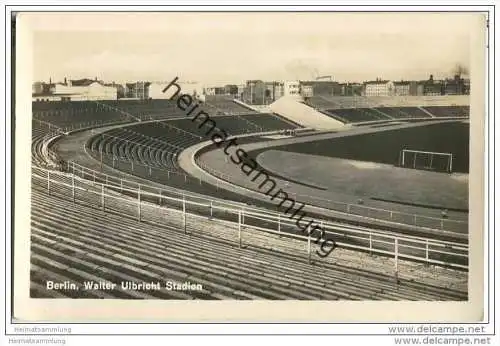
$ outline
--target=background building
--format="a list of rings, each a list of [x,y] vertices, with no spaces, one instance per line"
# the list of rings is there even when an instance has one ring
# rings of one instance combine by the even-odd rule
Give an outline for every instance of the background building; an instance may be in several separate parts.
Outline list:
[[[237,98],[240,100],[243,100],[243,95],[245,91],[246,85],[244,84],[239,84],[240,85],[237,85],[238,90],[237,91],[237,96],[238,94]]]
[[[245,85],[243,89],[241,100],[246,103],[254,105],[267,105],[272,103],[284,95],[284,83],[279,81],[272,81],[252,80],[248,80]],[[240,92],[242,88],[238,87],[238,92]]]
[[[339,84],[340,88],[341,95],[344,96],[355,96],[353,95],[361,96],[363,92],[363,84],[354,82],[352,83],[345,83]]]
[[[363,83],[364,89],[364,96],[388,96],[393,95],[394,90],[394,86],[393,82],[388,80],[383,80],[378,78],[374,81],[367,81]]]
[[[301,96],[305,99],[307,99],[313,96],[314,94],[313,87],[310,85],[301,85],[300,92]]]
[[[285,81],[283,84],[283,95],[286,96],[299,96],[300,94],[300,82],[298,81]]]
[[[393,82],[394,88],[394,95],[399,96],[406,96],[410,95],[410,82],[408,81],[395,81]]]
[[[409,95],[414,96],[420,96],[424,95],[424,87],[423,89],[424,83],[420,81],[410,81],[409,88]]]
[[[126,83],[125,88],[125,97],[127,98],[138,99],[149,99],[149,87],[151,83],[142,81],[136,81],[138,82],[130,83]]]
[[[338,82],[330,81],[322,81],[315,80],[311,81],[300,81],[300,86],[301,94],[304,98],[306,94],[312,93],[312,95],[306,97],[315,96],[337,96],[341,95],[342,91],[342,87]]]
[[[266,87],[265,83],[261,80],[248,80],[243,93],[243,97],[242,101],[248,104],[255,105],[260,105],[264,104]]]
[[[205,87],[203,91],[203,94],[205,95],[212,96],[210,95],[215,95],[215,87]]]
[[[273,81],[269,82],[265,82],[265,87],[264,104],[270,104],[277,100],[278,99],[283,96],[284,92],[284,86],[283,82],[276,81]]]
[[[173,95],[169,92],[164,92],[165,88],[172,82],[170,81],[157,81],[153,82],[148,82],[148,97],[151,99],[168,99]],[[207,88],[203,88],[199,82],[187,81],[178,80],[176,83],[181,89],[180,93],[184,94],[195,95],[195,96],[204,94],[211,95],[206,93]],[[172,91],[175,92],[175,87],[172,87]]]
[[[70,100],[117,100],[117,88],[112,86],[108,86],[96,78],[93,80],[87,78],[76,80],[67,80],[66,77],[63,83],[57,83],[50,86],[50,93],[56,97],[58,95],[65,95],[66,99],[68,96]]]
[[[464,79],[464,93],[465,95],[469,95],[470,93],[470,79]]]
[[[224,86],[224,91],[225,95],[230,96],[234,98],[236,98],[238,95],[238,86],[234,84],[228,84]]]
[[[470,86],[466,86],[465,80],[458,75],[455,75],[453,79],[444,79],[443,84],[444,94],[449,95],[457,95],[468,94],[469,92]]]
[[[42,82],[36,82],[32,84],[32,94],[42,94],[44,91],[44,83]]]
[[[442,80],[435,80],[432,73],[427,80],[408,80],[392,81],[379,79],[362,83],[353,82],[339,83],[332,80],[330,76],[320,77],[315,80],[268,81],[258,80],[248,80],[243,84],[227,84],[223,86],[203,86],[200,82],[176,80],[176,84],[181,88],[181,93],[188,94],[199,97],[203,95],[221,95],[240,100],[251,105],[269,105],[283,96],[292,96],[308,98],[314,96],[323,96],[327,97],[336,96],[416,96],[427,95],[431,96],[446,95],[468,95],[470,91],[470,79],[462,77],[460,73],[456,73],[452,78],[446,78]],[[153,82],[145,81],[130,82],[123,85],[115,83],[105,83],[97,78],[91,79],[87,78],[74,80],[63,79],[65,81],[56,83],[39,81],[32,83],[32,95],[34,100],[112,100],[120,98],[143,99],[166,99],[171,97],[163,91],[172,81]]]
[[[117,92],[117,97],[118,99],[126,97],[125,96],[125,89],[124,85],[115,83],[116,82],[111,82],[113,83],[105,84],[105,86],[116,88]]]
[[[423,94],[429,96],[434,96],[443,95],[444,93],[443,86],[443,82],[439,80],[434,80],[432,73],[427,81],[423,81]]]

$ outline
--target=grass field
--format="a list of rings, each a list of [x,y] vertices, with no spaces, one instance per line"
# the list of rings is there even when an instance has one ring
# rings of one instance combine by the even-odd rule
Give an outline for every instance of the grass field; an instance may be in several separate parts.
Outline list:
[[[348,159],[360,161],[373,162],[394,165],[398,165],[400,152],[403,149],[449,153],[453,153],[453,171],[460,173],[469,173],[469,124],[457,120],[457,122],[431,124],[423,126],[393,130],[384,130],[382,127],[380,132],[356,135],[304,143],[293,144],[274,148],[278,150],[307,154]]]
[[[298,181],[302,181],[324,187],[333,193],[351,194],[365,199],[374,198],[417,205],[450,209],[468,209],[468,184],[466,179],[456,179],[449,175],[435,172],[405,169],[385,164],[359,161],[305,154],[293,153],[284,151],[268,150],[258,156],[257,160],[263,167],[273,172],[278,172],[288,178]]]

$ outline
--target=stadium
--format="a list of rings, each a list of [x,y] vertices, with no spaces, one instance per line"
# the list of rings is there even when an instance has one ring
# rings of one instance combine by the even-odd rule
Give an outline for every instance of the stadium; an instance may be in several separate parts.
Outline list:
[[[409,96],[308,96],[282,97],[260,109],[228,95],[203,95],[197,107],[206,117],[189,115],[181,96],[174,94],[162,99],[32,101],[32,168],[30,297],[34,298],[153,299],[392,300],[463,301],[468,299],[468,182],[469,160],[469,95]],[[214,139],[214,133],[224,134],[224,142],[233,142],[232,152]],[[294,217],[307,214],[309,224]]]

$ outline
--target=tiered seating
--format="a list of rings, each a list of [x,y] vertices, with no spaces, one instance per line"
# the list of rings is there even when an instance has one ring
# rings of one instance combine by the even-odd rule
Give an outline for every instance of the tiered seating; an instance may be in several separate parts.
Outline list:
[[[309,104],[314,108],[319,109],[330,109],[353,108],[370,108],[379,105],[380,100],[376,98],[372,97],[356,96],[314,96],[309,98],[307,102]]]
[[[256,113],[258,114],[254,114],[242,115],[241,117],[255,124],[259,127],[266,131],[281,130],[288,129],[292,129],[299,128],[300,126],[273,114],[260,114]]]
[[[187,117],[186,112],[179,108],[175,101],[165,100],[108,100],[106,101],[86,101],[64,102],[33,102],[33,118],[55,125],[65,130],[77,129],[83,127],[94,127],[110,123],[131,122],[140,120],[163,119],[177,117]],[[206,111],[211,114],[209,110]]]
[[[166,210],[159,214],[156,209],[150,213],[159,223],[145,225],[135,220],[79,204],[68,203],[66,199],[47,195],[36,189],[44,189],[35,185],[32,196],[30,292],[32,297],[59,297],[151,299],[268,299],[381,300],[467,300],[467,290],[445,287],[467,276],[458,274],[456,278],[436,275],[437,279],[430,277],[417,281],[400,277],[398,285],[390,274],[394,264],[386,261],[341,251],[329,262],[322,261],[311,265],[307,263],[303,242],[294,241],[244,230],[246,248],[238,249],[237,232],[213,222],[199,219],[188,221],[189,235],[183,234],[175,217]],[[123,290],[119,288],[121,281],[148,282],[163,281],[167,279],[180,283],[187,281],[202,285],[201,291],[170,291],[165,289],[143,291]],[[45,289],[47,280],[76,282],[104,280],[119,284],[115,290],[49,290]]]
[[[282,97],[268,106],[272,112],[277,114],[301,126],[308,128],[324,130],[332,130],[337,129],[343,126],[345,122],[330,115],[326,114],[322,110],[301,101],[294,97]]]
[[[153,166],[162,166],[172,170],[178,170],[176,159],[177,154],[183,149],[209,138],[213,133],[206,134],[210,127],[198,129],[198,124],[186,119],[181,119],[164,122],[139,124],[131,127],[115,129],[95,138],[90,144],[91,149],[96,150],[101,148],[104,154],[136,160],[142,164]],[[244,133],[261,132],[273,130],[292,129],[293,126],[270,114],[257,114],[243,117],[239,116],[220,117],[216,118],[216,125],[219,129],[224,130],[229,134],[235,135]]]
[[[32,102],[32,109],[35,113],[35,111],[49,111],[72,110],[78,110],[82,109],[87,110],[93,107],[94,108],[96,107],[96,103],[87,101],[75,102],[62,102],[56,101],[58,102]]]
[[[329,109],[324,112],[326,114],[330,114],[336,118],[340,117],[348,122],[359,122],[383,120],[398,119],[431,118],[429,113],[439,117],[448,117],[469,116],[469,107],[465,106],[451,106],[445,107],[441,106],[437,107],[425,107],[425,111],[418,107],[387,107],[365,108],[347,108]]]
[[[252,110],[239,104],[235,102],[231,96],[219,95],[207,95],[205,101],[208,107],[212,106],[222,113],[235,114],[239,114],[252,113]]]
[[[82,114],[74,113],[71,111],[57,111],[57,113],[47,115],[38,113],[34,113],[33,116],[36,119],[51,123],[61,128],[62,130],[67,131],[84,127],[96,127],[111,123],[130,122],[132,119],[124,117],[121,113],[113,111],[92,112],[84,115]]]
[[[327,112],[335,115],[340,117],[344,119],[348,122],[361,122],[370,121],[387,120],[391,119],[389,116],[375,110],[368,108],[350,108],[348,109],[338,109],[328,110]]]
[[[427,113],[421,109],[417,107],[385,107],[381,108],[375,108],[380,111],[384,113],[393,118],[430,118],[431,116]]]
[[[469,95],[448,95],[446,96],[314,96],[306,100],[308,104],[317,109],[361,108],[375,108],[388,107],[392,108],[419,107],[447,107],[454,105],[462,105],[454,107],[465,107],[469,102]]]
[[[42,150],[43,144],[47,135],[47,133],[43,130],[39,128],[33,128],[32,131],[32,164],[36,165],[41,166],[45,165],[46,161],[46,160],[42,152]]]
[[[102,152],[108,156],[108,161],[113,159],[113,155],[117,160],[123,159],[136,162],[142,165],[154,167],[164,167],[173,172],[181,172],[177,164],[177,155],[183,149],[200,141],[200,138],[185,132],[180,132],[174,128],[165,126],[165,128],[159,124],[142,124],[129,128],[120,128],[109,131],[101,136],[94,137],[89,146],[92,150]]]
[[[458,107],[466,116],[470,116],[470,106],[458,106]]]
[[[316,96],[314,96],[309,98],[305,103],[317,109],[323,109],[336,108],[340,107],[338,103],[330,100],[328,98]]]
[[[79,102],[33,102],[33,119],[39,120],[56,126],[66,131],[83,127],[95,127],[110,123],[130,122],[136,120],[119,111],[110,109],[95,102],[87,101]]]
[[[168,185],[193,190],[207,195],[222,194],[219,190],[208,184],[201,184],[199,180],[186,176],[177,163],[177,156],[183,149],[205,140],[209,140],[217,130],[210,132],[211,126],[207,125],[198,130],[199,124],[188,119],[177,119],[168,121],[143,123],[112,130],[94,138],[87,144],[96,159],[100,159],[100,153],[103,152],[103,162],[118,169]],[[292,125],[271,114],[256,114],[254,115],[217,117],[213,119],[217,127],[230,135],[235,135],[295,128]],[[243,200],[239,194],[230,194],[232,199]],[[190,184],[190,188],[185,187]]]
[[[150,100],[125,100],[99,101],[99,102],[124,111],[134,116],[144,120],[151,119],[160,119],[178,117],[186,117],[186,112],[179,108],[176,101],[165,99],[152,99]]]
[[[362,108],[385,107],[409,107],[432,106],[468,105],[469,101],[469,95],[463,95],[429,96],[425,96],[420,96],[316,96],[311,98],[309,102],[311,102],[321,108],[325,109],[348,108]]]
[[[426,96],[412,97],[418,100],[418,106],[439,106],[462,105],[467,105],[470,103],[469,99],[469,95],[448,95],[444,96]],[[411,104],[414,105],[416,104]]]
[[[268,113],[274,116],[276,118],[280,119],[281,121],[286,123],[289,124],[295,128],[299,129],[300,128],[304,129],[304,126],[292,120],[282,116],[280,114],[274,113]]]
[[[61,133],[56,130],[58,129],[46,123],[41,123],[37,121],[32,121],[32,142],[31,147],[32,155],[32,164],[36,166],[47,166],[50,160],[49,161],[48,153],[44,151],[44,145],[52,138]]]
[[[438,107],[434,106],[427,106],[424,108],[435,116],[440,117],[465,117],[469,116],[469,107],[467,106],[442,106]]]
[[[212,118],[218,128],[231,135],[244,134],[277,130],[288,129],[292,128],[290,124],[280,119],[272,114],[251,114],[247,115],[236,115]],[[204,125],[206,126],[198,130],[199,122],[193,122],[190,120],[180,120],[169,121],[168,123],[187,131],[203,136],[211,127],[211,125]],[[204,116],[198,119],[204,120]]]
[[[101,160],[99,150],[103,148],[103,162],[106,166],[113,167],[118,170],[168,186],[209,196],[218,196],[219,198],[241,202],[246,202],[246,197],[237,193],[218,188],[210,184],[205,183],[184,173],[180,168],[177,161],[177,155],[182,150],[171,145],[187,145],[194,138],[186,133],[175,133],[175,141],[169,140],[163,136],[162,141],[168,143],[164,145],[154,140],[147,142],[141,141],[141,136],[137,134],[132,134],[126,135],[122,133],[122,137],[115,138],[96,136],[87,146],[95,150],[89,151],[97,160]]]
[[[338,120],[351,123],[370,121],[397,119],[428,118],[432,117],[427,113],[418,107],[402,106],[389,106],[392,104],[398,104],[398,102],[404,105],[404,101],[397,97],[394,100],[388,97],[363,97],[359,96],[353,97],[345,97],[339,96],[331,97],[317,96],[309,99],[308,102],[314,108],[322,110],[322,112],[333,117]],[[409,103],[417,101],[412,99]]]

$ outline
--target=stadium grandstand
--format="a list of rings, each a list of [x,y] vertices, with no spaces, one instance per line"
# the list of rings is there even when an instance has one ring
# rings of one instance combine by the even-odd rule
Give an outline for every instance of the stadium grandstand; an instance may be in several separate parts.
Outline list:
[[[181,109],[175,100],[115,100],[32,102],[31,298],[211,299],[388,300],[468,300],[468,199],[461,193],[468,182],[468,98],[455,96],[429,97],[316,97],[278,100],[262,113],[227,95],[207,95],[199,108],[211,116],[200,120]],[[287,206],[269,198],[242,167],[237,165],[214,138],[214,133],[224,133],[224,142],[236,137],[243,163],[253,164],[252,172],[259,169],[283,189],[323,228],[302,233],[287,213]],[[156,282],[167,277],[180,284],[194,285],[192,290],[134,290],[121,287],[91,290],[46,290],[46,280],[61,282]],[[322,242],[315,241],[317,234],[336,245],[327,256],[321,256]],[[430,196],[438,185],[441,192],[439,198]]]
[[[376,121],[383,121],[401,119],[425,119],[438,117],[447,118],[456,118],[460,117],[467,118],[469,115],[469,107],[466,105],[459,105],[447,106],[439,105],[440,99],[424,97],[401,98],[395,97],[334,97],[316,96],[308,99],[305,103],[311,107],[327,115],[346,123],[356,123]],[[468,98],[462,98],[461,102],[466,103]],[[415,106],[411,106],[407,103],[415,104]]]

